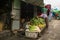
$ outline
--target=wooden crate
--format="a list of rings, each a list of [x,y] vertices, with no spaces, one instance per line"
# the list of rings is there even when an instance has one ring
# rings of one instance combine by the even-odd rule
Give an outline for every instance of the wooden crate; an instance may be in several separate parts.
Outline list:
[[[25,31],[25,36],[29,38],[37,38],[38,36],[38,32],[31,32]]]

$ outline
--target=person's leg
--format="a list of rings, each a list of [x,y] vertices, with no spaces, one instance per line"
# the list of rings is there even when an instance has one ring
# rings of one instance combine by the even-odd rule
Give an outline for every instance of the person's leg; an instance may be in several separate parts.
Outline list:
[[[49,22],[50,20],[51,22],[52,17],[50,14],[48,17]]]

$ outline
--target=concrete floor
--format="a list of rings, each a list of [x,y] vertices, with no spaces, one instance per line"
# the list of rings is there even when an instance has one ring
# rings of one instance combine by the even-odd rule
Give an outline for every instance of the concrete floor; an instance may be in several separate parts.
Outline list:
[[[47,33],[46,33],[39,39],[37,40],[60,40],[60,20],[53,20],[48,24],[50,25],[48,29]]]
[[[0,34],[2,34],[2,35],[0,35],[1,37],[0,37],[0,40],[60,40],[60,20],[52,20],[51,22],[49,22],[49,27],[48,30],[44,33],[44,35],[41,36],[39,39],[29,39],[24,37],[16,36],[17,35],[9,36],[10,34],[9,32],[2,32],[2,33],[0,33]],[[4,36],[3,34],[5,34]],[[6,35],[7,33],[8,35]],[[2,36],[3,35],[3,36]]]

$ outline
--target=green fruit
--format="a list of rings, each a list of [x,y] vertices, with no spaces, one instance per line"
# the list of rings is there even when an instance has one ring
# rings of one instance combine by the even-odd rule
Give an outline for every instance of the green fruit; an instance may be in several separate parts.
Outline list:
[[[36,28],[36,26],[35,25],[31,25],[29,29],[30,31],[34,31]]]

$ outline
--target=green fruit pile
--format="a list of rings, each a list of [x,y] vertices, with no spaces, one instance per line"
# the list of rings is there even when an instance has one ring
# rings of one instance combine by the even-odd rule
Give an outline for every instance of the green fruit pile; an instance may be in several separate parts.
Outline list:
[[[45,19],[43,18],[33,18],[31,21],[32,25],[34,25],[45,24]]]

